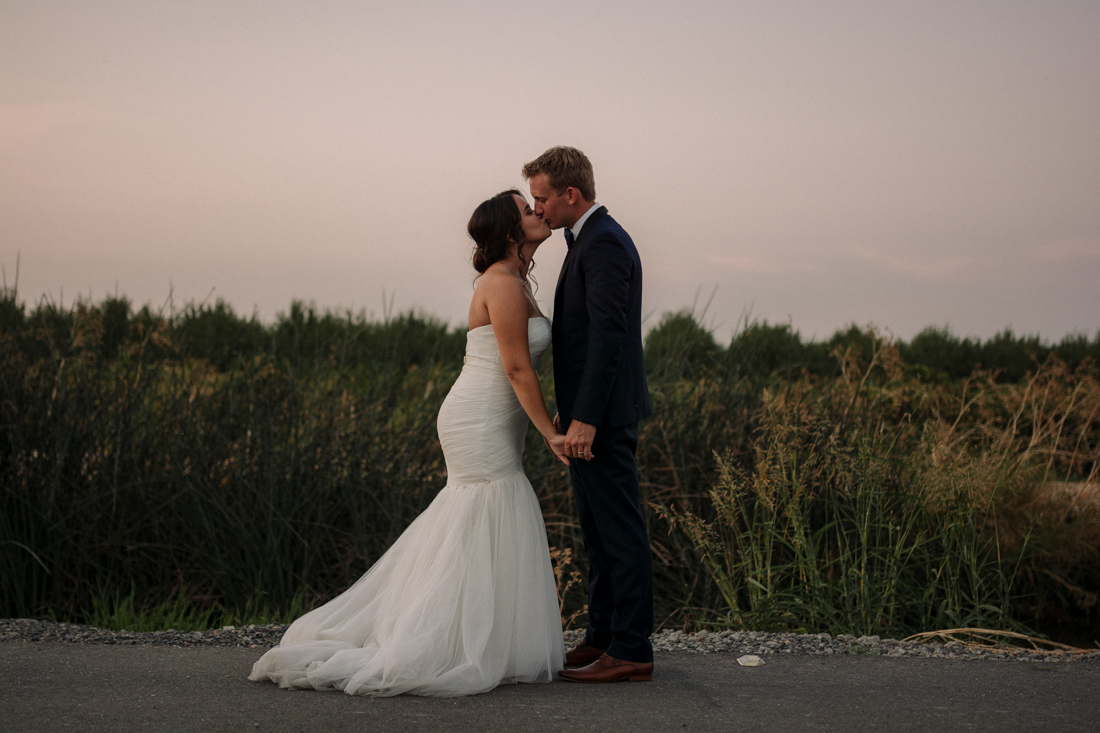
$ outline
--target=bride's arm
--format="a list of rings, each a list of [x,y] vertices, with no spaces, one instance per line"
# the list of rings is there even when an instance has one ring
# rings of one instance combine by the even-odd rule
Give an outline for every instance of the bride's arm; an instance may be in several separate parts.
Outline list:
[[[536,371],[531,364],[528,337],[528,300],[519,281],[510,276],[494,273],[499,276],[491,278],[485,277],[479,288],[485,288],[486,302],[501,356],[503,368],[522,406],[536,428],[551,446],[556,455],[560,455],[562,438],[547,410]]]

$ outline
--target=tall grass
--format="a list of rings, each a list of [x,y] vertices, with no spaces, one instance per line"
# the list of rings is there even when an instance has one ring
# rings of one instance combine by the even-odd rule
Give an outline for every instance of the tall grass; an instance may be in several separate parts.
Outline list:
[[[669,515],[693,540],[723,600],[714,617],[702,620],[752,629],[892,635],[907,634],[917,629],[975,626],[1003,628],[1021,625],[1014,617],[1018,567],[1026,555],[1026,540],[1009,558],[1001,555],[996,531],[995,502],[1012,487],[999,483],[983,505],[956,500],[942,512],[933,511],[924,492],[928,478],[912,472],[908,457],[896,452],[896,436],[887,431],[844,430],[815,410],[795,418],[769,403],[755,467],[747,473],[729,453],[718,459],[719,477],[709,496],[717,517],[710,524],[691,513]]]
[[[461,367],[464,333],[414,313],[374,320],[363,315],[324,313],[298,303],[271,325],[239,317],[223,304],[188,306],[174,313],[134,312],[123,298],[62,309],[46,302],[28,314],[9,291],[0,304],[0,616],[56,616],[135,626],[142,614],[175,624],[225,623],[227,619],[282,618],[333,596],[358,578],[446,483],[445,467],[435,432],[435,414]],[[1026,381],[1006,382],[1002,373],[979,372],[962,381],[901,359],[901,345],[885,344],[870,331],[851,329],[822,344],[804,344],[790,328],[749,325],[725,348],[689,314],[671,314],[650,334],[646,348],[656,414],[641,425],[638,458],[654,558],[658,616],[665,625],[721,622],[770,628],[910,630],[976,616],[1016,627],[1061,613],[1092,619],[1097,585],[1097,513],[1080,487],[1095,479],[1098,437],[1096,371],[1086,355],[1074,369],[1057,359],[1037,364]],[[559,558],[584,557],[568,476],[530,433],[525,460]],[[562,561],[563,617],[582,609],[585,594]],[[539,376],[552,395],[548,357]]]
[[[185,586],[180,587],[174,595],[160,602],[139,600],[136,588],[132,585],[128,595],[117,589],[101,591],[90,598],[90,608],[85,611],[82,620],[87,624],[103,629],[142,632],[165,630],[195,631],[228,626],[245,626],[252,624],[290,623],[304,612],[304,606],[301,595],[296,596],[287,603],[274,609],[258,591],[242,608],[226,609],[219,604],[198,604]]]
[[[1094,365],[1070,370],[1053,356],[1022,384],[1000,385],[990,374],[978,375],[960,385],[930,386],[912,376],[893,345],[877,342],[870,363],[863,365],[852,347],[837,353],[842,376],[829,381],[811,377],[771,383],[758,410],[750,456],[731,448],[715,456],[718,473],[707,502],[656,509],[690,537],[722,602],[705,605],[696,620],[751,628],[897,635],[921,629],[968,626],[1015,628],[1042,624],[1043,606],[1058,596],[1060,609],[1094,617],[1097,561],[1100,557],[1100,508],[1050,500],[1051,479],[1071,480],[1081,487],[1095,486],[1100,445],[1100,385]]]
[[[107,359],[101,350],[102,313],[78,307],[71,316],[68,342],[59,346],[49,323],[0,338],[2,410],[5,438],[0,462],[4,506],[0,514],[0,594],[6,615],[36,615],[48,608],[69,616],[82,614],[99,588],[135,588],[139,604],[163,600],[185,585],[194,601],[219,604],[226,609],[244,608],[259,590],[282,606],[300,594],[310,603],[351,582],[385,550],[445,482],[443,459],[435,437],[435,414],[461,362],[409,364],[397,348],[371,362],[339,365],[360,324],[348,322],[331,354],[302,353],[305,339],[287,340],[292,348],[230,361],[223,372],[205,360],[173,357],[170,323],[162,321]],[[18,336],[50,356],[29,361],[15,342]],[[411,319],[400,319],[389,327],[400,332]]]

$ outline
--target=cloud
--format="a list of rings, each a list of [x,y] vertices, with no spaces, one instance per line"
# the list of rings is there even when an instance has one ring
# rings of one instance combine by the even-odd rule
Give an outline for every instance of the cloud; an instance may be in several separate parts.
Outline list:
[[[1100,238],[1079,237],[1053,241],[1042,244],[1032,252],[1033,257],[1038,260],[1048,262],[1064,262],[1078,260],[1100,260]]]
[[[960,256],[936,257],[931,255],[922,257],[885,254],[867,250],[855,252],[857,257],[874,264],[886,270],[906,275],[919,280],[936,281],[952,279],[966,271],[973,269],[981,263],[977,258],[969,256]]]
[[[67,127],[78,127],[85,124],[109,121],[116,117],[100,104],[83,100],[69,99],[64,100],[29,103],[14,103],[0,104],[0,152],[8,152],[27,148],[56,130]]]
[[[762,258],[751,256],[708,255],[704,258],[709,263],[714,264],[723,265],[735,270],[750,272],[774,272],[778,271],[776,262],[765,262]]]
[[[703,257],[706,262],[713,265],[717,265],[740,272],[762,274],[780,274],[794,272],[805,272],[818,269],[804,260],[786,260],[748,255],[724,255],[710,254]]]
[[[881,269],[904,275],[916,280],[931,282],[957,281],[961,276],[987,278],[991,276],[1013,280],[1026,279],[1039,271],[1054,265],[1078,263],[1091,265],[1100,262],[1100,237],[1078,237],[1047,242],[1029,251],[1006,252],[997,257],[966,255],[939,255],[931,253],[923,255],[897,255],[864,249],[853,251],[854,256]]]

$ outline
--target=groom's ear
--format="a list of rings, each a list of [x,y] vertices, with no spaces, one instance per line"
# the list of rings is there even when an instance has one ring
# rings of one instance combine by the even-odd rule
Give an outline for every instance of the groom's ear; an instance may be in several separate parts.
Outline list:
[[[564,193],[567,203],[571,206],[576,204],[580,198],[580,192],[575,187],[567,187]]]

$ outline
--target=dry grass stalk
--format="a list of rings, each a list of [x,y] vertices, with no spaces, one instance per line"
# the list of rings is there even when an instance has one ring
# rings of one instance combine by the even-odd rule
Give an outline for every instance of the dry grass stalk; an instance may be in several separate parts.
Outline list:
[[[969,648],[1007,651],[1018,653],[1032,651],[1056,652],[1073,654],[1096,653],[1091,650],[1072,646],[1015,632],[975,628],[958,628],[924,632],[912,635],[902,640],[920,643],[930,643],[940,640],[946,643],[953,641]],[[996,639],[1005,639],[1031,644],[1030,648],[1010,644]]]
[[[567,595],[572,588],[582,583],[582,574],[576,569],[566,570],[572,566],[572,549],[567,547],[563,551],[551,546],[549,555],[553,563],[559,601],[559,608],[563,630],[569,630],[578,617],[587,614],[588,607],[586,603],[582,608],[575,611],[567,618],[564,614]]]

